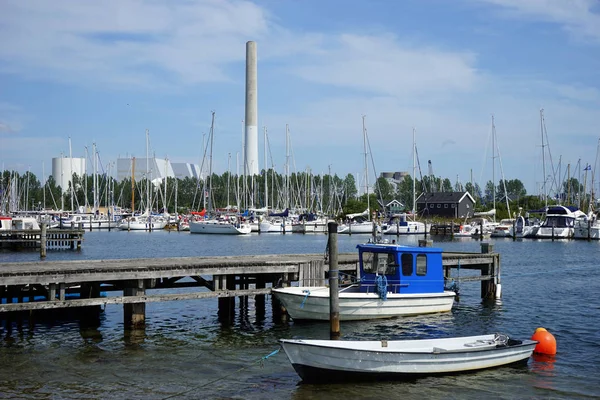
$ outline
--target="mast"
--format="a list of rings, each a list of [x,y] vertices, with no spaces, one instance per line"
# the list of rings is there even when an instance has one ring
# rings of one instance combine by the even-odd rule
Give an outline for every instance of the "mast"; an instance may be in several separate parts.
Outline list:
[[[492,119],[492,172],[493,178],[492,176],[493,190],[493,208],[495,211],[496,207],[496,195],[495,174],[495,154],[496,150],[495,145],[495,129],[494,116],[493,113],[491,117]],[[495,221],[495,213],[494,215],[494,223]]]
[[[368,217],[369,221],[371,220],[370,203],[369,195],[368,176],[367,147],[366,136],[365,117],[367,116],[363,115],[362,116],[363,141],[364,149],[364,155],[365,177],[365,185],[367,200]]]
[[[285,208],[289,208],[290,199],[290,195],[289,172],[289,127],[287,123],[286,125],[286,153],[285,176],[286,180],[285,185]]]
[[[168,174],[168,158],[169,157],[165,158],[165,168],[164,187],[164,197],[163,201],[164,205],[163,215],[164,215],[168,214],[167,199],[167,180]]]
[[[147,191],[146,196],[146,209],[147,207],[149,213],[151,212],[150,199],[150,189],[149,168],[149,131],[147,128],[145,132],[146,134],[146,187]]]
[[[263,129],[264,131],[264,164],[265,168],[264,175],[264,181],[265,191],[264,195],[265,199],[265,207],[267,211],[267,215],[268,213],[268,178],[267,157],[267,128],[265,125]]]
[[[131,189],[131,209],[132,215],[135,211],[135,157],[132,157],[132,162]]]
[[[215,113],[216,112],[212,111],[211,125],[210,134],[210,139],[209,137],[210,142],[209,165],[209,187],[208,194],[209,192],[208,203],[208,210],[212,212],[212,157],[213,145],[214,127]]]
[[[85,204],[86,212],[89,207],[88,191],[87,166],[87,161],[89,158],[88,148],[89,147],[85,146],[86,157],[85,155],[86,163],[85,172],[84,176],[85,176],[84,184],[84,188],[85,196],[84,195],[85,200]]]
[[[74,190],[73,169],[72,149],[71,144],[71,138],[69,135],[69,149],[70,165],[70,169],[71,195],[71,210],[73,213],[74,209]]]
[[[542,140],[542,156],[543,178],[543,191],[544,195],[545,207],[547,207],[547,195],[546,180],[545,159],[545,151],[544,146],[545,148],[544,139],[544,123],[543,108],[541,108],[540,111],[540,124]]]
[[[98,208],[98,189],[97,168],[97,158],[96,145],[94,141],[93,146],[93,158],[94,156],[93,163],[93,213],[95,214]]]
[[[228,156],[228,167],[227,186],[227,207],[229,207],[230,203],[230,190],[231,170],[230,166],[231,162],[231,154],[229,151]]]
[[[412,210],[413,220],[415,217],[415,213],[416,193],[416,181],[415,183],[416,175],[416,150],[415,133],[415,129],[413,126],[413,170],[412,189],[413,195]]]

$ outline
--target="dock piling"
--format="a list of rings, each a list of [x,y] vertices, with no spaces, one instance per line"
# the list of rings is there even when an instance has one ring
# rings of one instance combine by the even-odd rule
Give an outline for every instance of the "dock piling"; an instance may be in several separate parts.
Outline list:
[[[339,339],[340,335],[339,297],[339,289],[338,285],[339,281],[338,260],[337,226],[337,222],[328,222],[328,229],[329,267],[330,304],[330,339],[333,340]]]

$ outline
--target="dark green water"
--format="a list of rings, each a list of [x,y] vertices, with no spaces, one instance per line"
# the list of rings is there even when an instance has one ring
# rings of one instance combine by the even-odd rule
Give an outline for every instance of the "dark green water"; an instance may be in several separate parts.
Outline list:
[[[283,352],[262,359],[279,348],[278,339],[291,337],[328,338],[330,324],[282,322],[273,317],[268,296],[265,316],[255,313],[254,300],[249,298],[246,308],[237,304],[233,325],[224,328],[218,321],[216,299],[147,304],[145,331],[132,336],[124,334],[122,306],[108,305],[97,320],[55,314],[45,320],[0,321],[0,398],[37,399],[163,399],[168,398],[233,399],[445,399],[600,398],[600,285],[597,273],[600,257],[600,243],[567,241],[516,241],[491,239],[495,250],[501,254],[503,295],[502,300],[484,304],[480,300],[479,283],[463,283],[461,296],[451,313],[376,321],[346,322],[341,325],[343,339],[379,339],[424,338],[504,332],[515,338],[528,338],[539,325],[547,328],[557,338],[558,354],[553,360],[531,358],[526,366],[501,368],[469,374],[427,378],[408,382],[382,382],[315,385],[302,384]],[[290,253],[320,253],[325,251],[327,237],[323,235],[254,235],[247,237],[231,237],[161,232],[87,232],[81,252],[63,251],[49,253],[48,260]],[[435,241],[434,245],[449,251],[480,251],[480,243],[469,238],[458,241]],[[38,253],[0,253],[0,261],[39,261]],[[348,253],[367,238],[339,236],[339,251]],[[400,242],[414,242],[416,238],[401,238]]]

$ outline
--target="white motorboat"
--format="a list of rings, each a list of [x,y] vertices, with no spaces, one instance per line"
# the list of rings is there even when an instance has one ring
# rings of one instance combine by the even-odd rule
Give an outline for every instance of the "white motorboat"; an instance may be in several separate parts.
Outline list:
[[[389,222],[382,226],[382,234],[399,235],[404,235],[423,234],[428,233],[428,228],[425,223],[418,221],[412,221],[407,219],[406,214],[393,215]]]
[[[323,216],[318,216],[314,214],[300,214],[298,221],[292,223],[292,232],[297,233],[327,233],[328,219]]]
[[[527,361],[532,354],[538,342],[533,340],[515,340],[501,334],[433,339],[411,340],[382,340],[362,341],[281,339],[280,343],[295,370],[304,381],[360,380],[371,379],[402,379],[479,370],[507,365]]]
[[[499,238],[506,237],[510,237],[512,232],[511,230],[515,221],[514,219],[503,219],[499,222],[501,223],[495,227],[491,233],[490,237],[495,237]]]
[[[146,231],[161,230],[165,228],[167,221],[164,217],[160,216],[156,216],[144,214],[139,216],[133,216],[122,219],[119,223],[118,228],[122,230],[134,230],[138,231],[141,230]]]
[[[218,219],[211,219],[213,220],[193,221],[189,221],[189,227],[190,233],[201,234],[221,234],[238,235],[251,234],[251,228],[250,224]]]
[[[597,216],[597,215],[592,212],[591,211],[588,215],[582,218],[577,218],[575,222],[574,230],[574,234],[573,238],[578,239],[600,240],[600,221]]]
[[[260,233],[292,233],[292,221],[285,217],[267,217],[262,220],[259,225],[259,229]]]
[[[444,290],[444,280],[442,262],[442,249],[427,247],[401,246],[393,244],[362,244],[357,246],[359,251],[360,283],[343,288],[339,292],[340,320],[360,320],[442,312],[450,311],[454,302],[455,292]],[[273,288],[272,293],[284,306],[293,320],[330,320],[330,288],[325,286],[293,286],[284,288]]]
[[[535,236],[537,238],[572,238],[574,234],[575,219],[582,215],[586,215],[579,210],[559,205],[548,207],[544,217]]]

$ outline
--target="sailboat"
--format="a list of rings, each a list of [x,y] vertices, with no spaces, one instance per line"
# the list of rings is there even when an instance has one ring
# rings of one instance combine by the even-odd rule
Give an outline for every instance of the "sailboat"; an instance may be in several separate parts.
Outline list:
[[[249,234],[251,231],[251,226],[247,223],[243,222],[239,216],[229,215],[223,216],[213,216],[212,218],[197,220],[193,220],[189,222],[190,233],[199,234],[221,234],[238,235]],[[210,134],[210,147],[209,170],[208,178],[209,180],[209,186],[208,191],[209,195],[208,199],[208,208],[209,214],[213,211],[212,202],[212,148],[214,132],[214,127],[215,113],[213,110],[212,115]]]
[[[402,235],[423,234],[427,233],[428,228],[425,223],[419,221],[413,220],[412,221],[408,219],[406,213],[401,214],[396,214],[392,216],[386,225],[382,227],[382,233],[385,234]],[[413,204],[411,213],[414,219],[415,215],[416,195],[416,182],[415,178],[416,174],[416,151],[415,130],[413,127],[413,175],[412,184]]]
[[[381,232],[381,227],[372,221],[370,215],[370,204],[368,178],[368,167],[367,158],[368,154],[367,149],[367,133],[365,125],[365,117],[363,114],[362,119],[363,142],[364,150],[365,184],[366,195],[367,199],[367,209],[362,213],[346,214],[347,222],[338,226],[338,234],[375,234]]]
[[[164,229],[168,221],[162,215],[155,215],[152,213],[150,188],[151,184],[149,176],[149,130],[146,128],[146,209],[143,214],[136,216],[131,216],[121,220],[118,226],[120,230],[149,231],[160,230]],[[133,175],[131,180],[134,180]]]
[[[289,144],[290,140],[289,135],[289,127],[286,123],[286,153],[285,176],[284,199],[286,207],[284,211],[277,213],[269,213],[267,217],[262,219],[259,225],[259,231],[262,233],[290,233],[293,231],[292,222],[289,215],[289,198],[290,194],[289,181]],[[265,176],[265,187],[267,187],[266,180],[266,173]],[[266,160],[265,165],[266,167]]]

